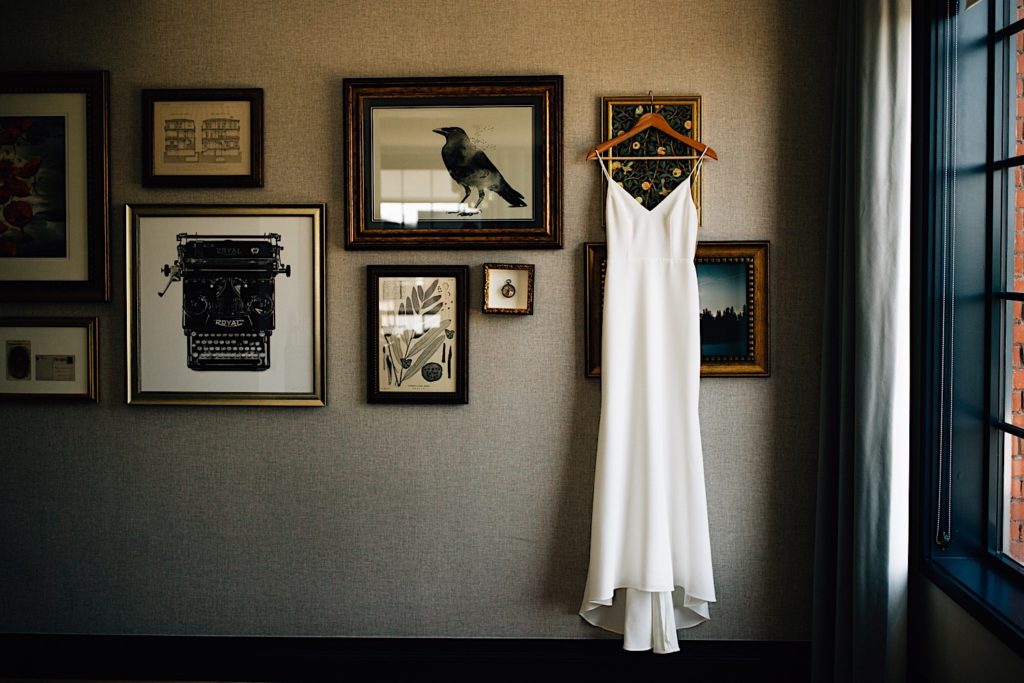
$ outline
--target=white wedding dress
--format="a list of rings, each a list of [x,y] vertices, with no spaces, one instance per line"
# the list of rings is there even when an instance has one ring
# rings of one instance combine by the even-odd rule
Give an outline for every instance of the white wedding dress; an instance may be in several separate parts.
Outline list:
[[[608,176],[607,203],[607,264],[605,285],[602,364],[602,401],[596,467],[589,574],[580,613],[589,623],[624,635],[624,649],[665,653],[679,650],[676,629],[695,626],[709,619],[709,603],[715,599],[698,410],[700,355],[698,287],[694,262],[698,221],[691,193],[692,175],[649,211]]]

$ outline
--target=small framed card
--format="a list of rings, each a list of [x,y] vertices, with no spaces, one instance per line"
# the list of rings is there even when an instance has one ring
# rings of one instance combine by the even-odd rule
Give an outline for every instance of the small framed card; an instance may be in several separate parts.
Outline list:
[[[516,264],[484,263],[484,274],[483,312],[489,314],[510,314],[533,315],[534,285],[534,276],[535,268],[533,264]]]
[[[97,343],[98,318],[0,318],[0,347],[4,352],[3,370],[0,374],[0,400],[64,399],[98,402]]]

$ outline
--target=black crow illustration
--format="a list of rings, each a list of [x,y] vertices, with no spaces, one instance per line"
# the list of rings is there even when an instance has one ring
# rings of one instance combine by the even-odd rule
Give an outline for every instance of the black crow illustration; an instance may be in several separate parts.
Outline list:
[[[466,191],[460,203],[465,203],[474,188],[478,191],[478,196],[472,211],[462,210],[450,213],[466,216],[476,213],[488,190],[498,194],[513,207],[527,207],[522,194],[512,188],[482,150],[473,144],[464,130],[459,127],[440,127],[432,131],[444,136],[446,140],[441,152],[442,159],[451,177]]]

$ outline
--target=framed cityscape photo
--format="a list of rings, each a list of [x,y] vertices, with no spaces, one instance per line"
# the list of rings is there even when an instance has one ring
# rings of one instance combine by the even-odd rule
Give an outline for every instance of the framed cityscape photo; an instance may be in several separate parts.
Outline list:
[[[126,207],[127,249],[128,402],[134,404],[181,404],[322,406],[326,404],[324,262],[325,206],[303,205],[138,205]]]
[[[648,210],[652,209],[670,194],[672,190],[690,176],[695,162],[699,156],[692,148],[654,129],[649,130],[612,149],[610,153],[615,159],[607,162],[611,177]],[[631,129],[642,115],[653,111],[662,115],[675,130],[699,141],[701,137],[701,96],[655,96],[650,95],[627,97],[601,97],[601,128],[606,140]],[[700,223],[702,191],[701,173],[693,176],[692,193]],[[632,157],[641,157],[634,162]],[[606,182],[602,173],[602,182]]]
[[[347,249],[562,248],[562,76],[530,77],[344,79],[346,199],[347,203],[346,245]]]
[[[263,89],[210,89],[142,90],[143,185],[147,187],[263,187]]]
[[[3,370],[0,374],[0,400],[63,400],[98,401],[98,318],[77,318],[1,317],[0,322],[0,346],[4,353]]]
[[[417,403],[468,404],[468,266],[434,266],[372,265],[367,267],[368,403]]]
[[[697,242],[695,261],[700,305],[701,377],[753,377],[770,376],[769,292],[769,243],[765,241],[745,241],[741,242]],[[607,256],[606,243],[585,243],[585,373],[587,377],[599,377],[601,373],[601,355],[604,287]]]
[[[30,72],[4,73],[0,79],[0,301],[110,301],[109,237],[109,74],[104,71],[84,72]]]

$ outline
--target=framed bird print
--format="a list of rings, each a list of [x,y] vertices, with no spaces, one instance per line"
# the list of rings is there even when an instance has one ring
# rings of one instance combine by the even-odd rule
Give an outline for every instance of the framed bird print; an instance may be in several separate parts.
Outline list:
[[[562,76],[528,77],[353,79],[344,80],[346,196],[347,202],[346,249],[471,249],[561,248],[562,108]]]
[[[468,404],[468,266],[372,265],[367,267],[368,403]]]

